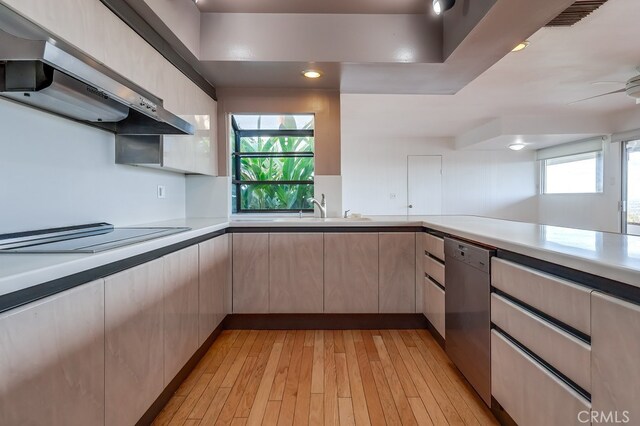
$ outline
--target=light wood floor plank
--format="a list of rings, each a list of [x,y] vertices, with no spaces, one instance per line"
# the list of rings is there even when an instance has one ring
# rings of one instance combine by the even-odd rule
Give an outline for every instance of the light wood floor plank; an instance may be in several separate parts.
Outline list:
[[[336,367],[334,353],[334,333],[331,331],[325,331],[324,334],[324,417],[324,426],[336,426],[339,424],[338,409],[338,397],[336,371]]]
[[[232,425],[369,425],[498,425],[496,419],[427,330],[353,330],[321,331],[313,330],[281,331],[236,330],[223,331],[179,388],[181,393],[173,396],[154,421],[153,425],[185,425],[189,426]]]
[[[283,346],[283,343],[274,343],[270,354],[258,389],[248,418],[247,425],[256,426],[261,424],[264,416],[268,401],[269,394],[273,383]]]
[[[304,340],[304,331],[296,331],[290,365],[288,371],[282,402],[281,411],[278,421],[278,425],[292,425],[294,417],[298,385]]]
[[[269,400],[266,407],[264,417],[262,424],[264,426],[272,426],[277,424],[279,414],[281,405],[281,401],[277,400]],[[279,338],[277,338],[276,341],[278,343],[284,343],[282,342],[278,342]]]
[[[318,393],[312,394],[311,395],[310,404],[309,417],[308,421],[310,426],[320,426],[324,425],[324,398],[323,394]]]
[[[289,366],[291,358],[295,334],[293,331],[288,331],[285,336],[283,350],[280,358],[269,399],[274,400],[282,401]],[[277,337],[275,341],[279,341]]]
[[[445,416],[427,384],[422,377],[420,372],[404,342],[397,331],[393,330],[391,333],[393,340],[407,369],[413,380],[419,395],[423,402],[433,422],[436,426],[449,424],[448,423]]]
[[[354,416],[357,425],[370,425],[370,422],[366,399],[363,385],[353,338],[351,331],[347,330],[343,334],[345,345],[347,364]]]
[[[386,347],[383,342],[381,335],[376,335],[373,339],[379,354],[380,361],[398,412],[403,425],[415,425],[416,421],[399,378],[390,358]]]
[[[352,403],[352,398],[338,398],[339,413],[340,425],[343,426],[355,426],[355,420],[353,408]]]
[[[311,379],[313,363],[313,347],[305,346],[303,349],[301,364],[295,409],[294,420],[294,425],[308,425],[311,393]]]
[[[316,330],[314,336],[314,344],[313,361],[311,385],[311,394],[319,394],[324,392],[324,370],[325,366],[324,355],[324,334],[322,330]]]

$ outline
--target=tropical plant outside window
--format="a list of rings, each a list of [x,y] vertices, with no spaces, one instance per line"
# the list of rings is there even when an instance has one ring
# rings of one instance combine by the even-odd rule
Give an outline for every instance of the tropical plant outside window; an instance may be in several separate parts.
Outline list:
[[[232,204],[234,213],[299,212],[313,212],[313,206],[308,200],[314,196],[314,116],[310,114],[290,115],[260,115],[236,114],[231,116],[232,128],[231,136],[232,152]]]

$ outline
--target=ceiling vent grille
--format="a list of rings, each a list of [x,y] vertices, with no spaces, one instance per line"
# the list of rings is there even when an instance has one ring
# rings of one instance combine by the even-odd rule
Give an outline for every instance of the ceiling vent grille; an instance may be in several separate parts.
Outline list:
[[[546,27],[556,27],[571,26],[578,22],[593,12],[608,1],[606,0],[578,0],[566,9],[559,15],[546,25]]]

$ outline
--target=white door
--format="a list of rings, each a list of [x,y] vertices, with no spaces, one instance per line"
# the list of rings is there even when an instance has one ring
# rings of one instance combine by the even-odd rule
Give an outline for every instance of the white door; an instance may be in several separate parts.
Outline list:
[[[407,157],[408,164],[407,191],[408,196],[407,215],[437,215],[441,214],[442,200],[442,156],[420,155],[411,155]]]

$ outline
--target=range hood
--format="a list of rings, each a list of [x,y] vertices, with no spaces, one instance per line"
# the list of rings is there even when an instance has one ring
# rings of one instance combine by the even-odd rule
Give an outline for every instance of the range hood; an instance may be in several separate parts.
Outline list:
[[[0,5],[0,96],[122,135],[168,135],[193,134],[195,130],[192,124],[164,109],[161,100],[73,47],[54,38],[43,29],[27,20],[4,5]]]

